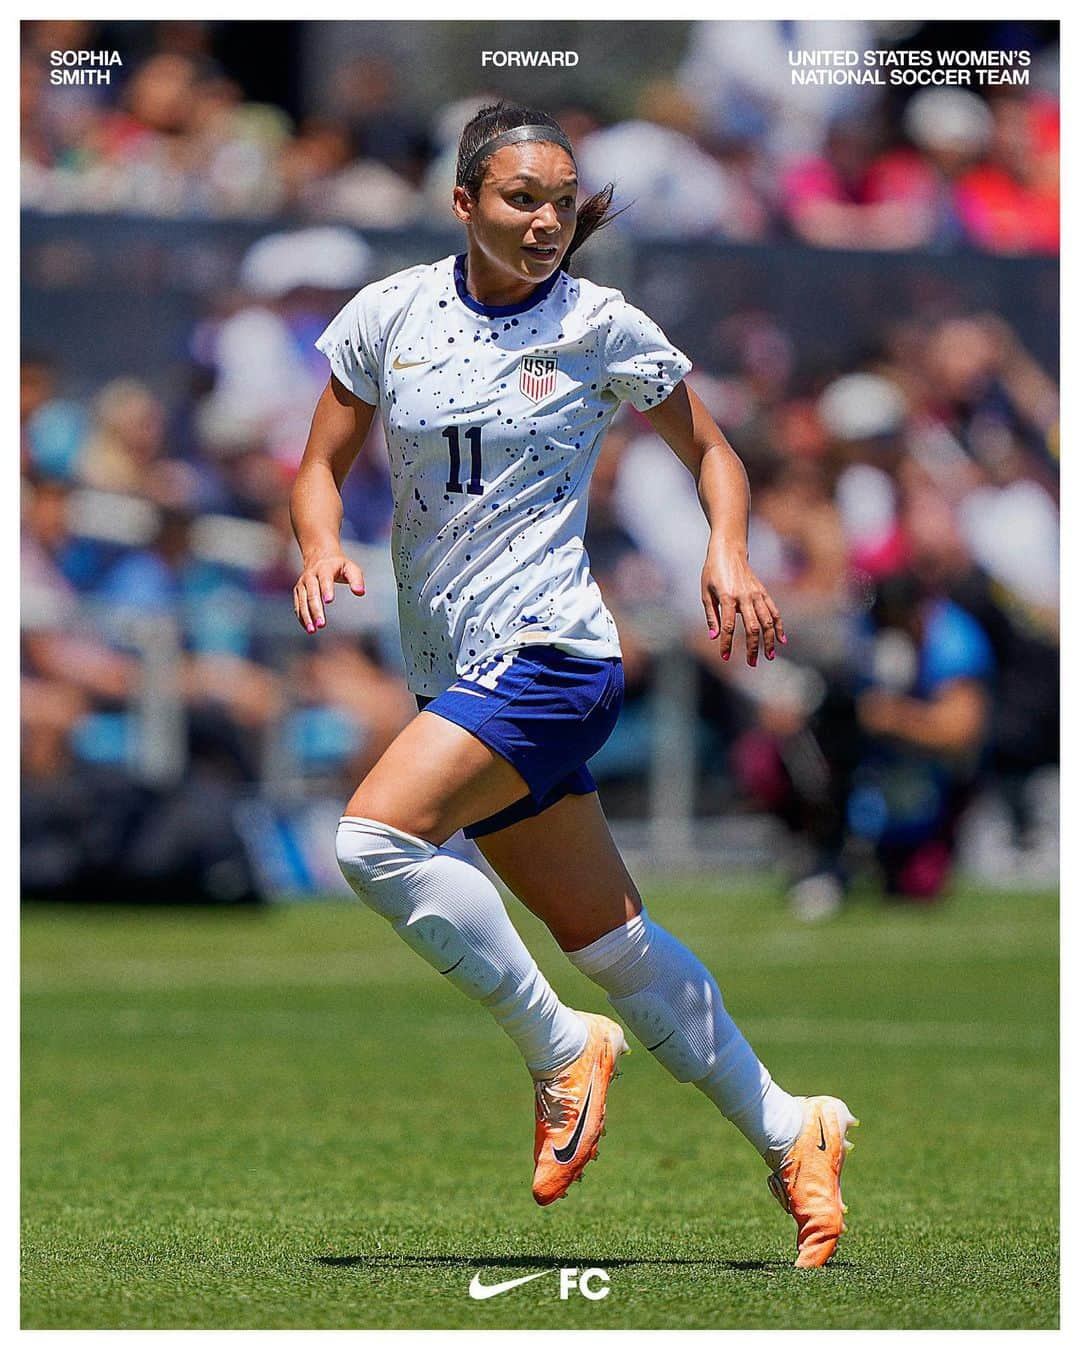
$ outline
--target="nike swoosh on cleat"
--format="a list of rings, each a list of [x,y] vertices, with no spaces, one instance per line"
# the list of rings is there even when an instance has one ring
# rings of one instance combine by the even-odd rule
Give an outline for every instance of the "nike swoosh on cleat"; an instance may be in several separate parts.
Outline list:
[[[412,362],[403,362],[396,356],[392,364],[392,369],[397,370],[402,370],[428,364],[430,363],[430,358],[424,360]]]
[[[592,1095],[596,1071],[594,1066],[593,1073],[584,1105],[580,1113],[573,1135],[566,1145],[552,1150],[554,1159],[561,1164],[569,1163],[574,1157],[579,1147],[581,1138],[586,1122]]]
[[[825,1139],[822,1120],[820,1116],[818,1122],[821,1141],[817,1147],[820,1151],[825,1151],[827,1147]]]
[[[474,1275],[469,1287],[469,1296],[475,1300],[486,1300],[552,1272],[555,1268],[543,1271],[491,1285],[484,1285],[479,1274]]]

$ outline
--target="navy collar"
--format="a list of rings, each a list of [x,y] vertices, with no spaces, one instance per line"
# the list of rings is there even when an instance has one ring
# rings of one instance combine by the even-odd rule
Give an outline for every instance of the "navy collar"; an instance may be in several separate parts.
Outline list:
[[[523,301],[511,305],[495,306],[483,304],[467,291],[465,269],[466,255],[462,254],[455,258],[454,277],[457,293],[462,302],[472,311],[485,317],[494,318],[510,317],[523,313],[541,303],[550,293],[559,279],[565,274],[559,268],[551,277],[536,286]]]

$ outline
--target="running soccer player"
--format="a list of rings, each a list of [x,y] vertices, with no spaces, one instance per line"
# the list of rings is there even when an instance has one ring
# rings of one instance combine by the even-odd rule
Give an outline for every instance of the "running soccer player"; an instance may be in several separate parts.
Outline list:
[[[650,918],[612,840],[586,763],[611,734],[623,696],[617,629],[590,574],[584,545],[588,483],[605,430],[624,400],[640,410],[694,474],[712,533],[700,585],[710,633],[728,659],[739,615],[751,667],[786,640],[780,613],[747,561],[748,485],[741,462],[683,379],[691,364],[650,319],[621,296],[563,270],[575,250],[610,217],[611,186],[579,204],[574,151],[556,121],[536,110],[500,105],[480,110],[461,134],[452,209],[468,235],[465,254],[406,269],[360,291],[317,341],[333,372],[317,406],[290,505],[304,566],[294,591],[296,617],[309,634],[323,628],[336,582],[365,593],[360,567],[342,553],[340,487],[379,409],[388,443],[395,502],[392,545],[406,673],[420,710],[353,793],[337,832],[337,858],[353,890],[462,993],[482,1004],[518,1048],[535,1082],[534,1198],[543,1206],[563,1196],[597,1152],[609,1084],[627,1044],[620,1024],[563,1005],[520,939],[490,879],[441,846],[462,827],[512,892],[545,922],[569,960],[603,988],[620,1019],[678,1081],[695,1084],[746,1137],[770,1167],[769,1188],[796,1221],[797,1266],[824,1265],[844,1228],[840,1184],[851,1114],[837,1097],[792,1097],[773,1080],[726,1011],[715,978],[687,948]]]

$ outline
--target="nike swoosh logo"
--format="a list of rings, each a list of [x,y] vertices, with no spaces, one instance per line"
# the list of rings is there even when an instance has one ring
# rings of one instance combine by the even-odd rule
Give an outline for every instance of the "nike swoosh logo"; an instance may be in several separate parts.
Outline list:
[[[593,1073],[584,1105],[580,1113],[578,1121],[573,1134],[568,1143],[560,1148],[553,1148],[553,1155],[556,1161],[562,1164],[569,1163],[574,1157],[579,1147],[582,1135],[587,1119],[594,1083],[596,1070],[594,1065]]]
[[[825,1151],[827,1147],[824,1134],[823,1123],[820,1116],[818,1122],[821,1141],[817,1147],[820,1151]]]
[[[469,1287],[469,1296],[475,1300],[485,1300],[506,1292],[511,1289],[529,1282],[549,1273],[553,1273],[554,1268],[491,1285],[484,1285],[479,1274],[474,1275]]]
[[[412,362],[402,362],[399,356],[395,358],[392,364],[392,369],[397,370],[403,370],[431,363],[429,358],[424,360]]]
[[[483,698],[487,695],[459,686],[455,685],[448,687],[447,692],[461,692],[476,697]]]

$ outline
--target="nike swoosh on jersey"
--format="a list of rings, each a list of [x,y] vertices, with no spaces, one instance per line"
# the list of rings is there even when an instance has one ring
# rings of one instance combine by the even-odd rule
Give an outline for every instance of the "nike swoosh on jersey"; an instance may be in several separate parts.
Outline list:
[[[399,356],[395,358],[392,364],[392,369],[397,370],[402,370],[422,365],[429,364],[431,359],[429,358],[420,361],[406,362],[402,362]]]
[[[582,1135],[586,1122],[594,1084],[596,1071],[594,1067],[586,1099],[573,1134],[567,1144],[559,1148],[553,1148],[552,1152],[555,1160],[561,1164],[569,1163],[574,1157],[579,1147]]]
[[[469,1287],[469,1296],[475,1300],[482,1300],[491,1298],[518,1286],[536,1279],[553,1272],[554,1268],[491,1285],[484,1285],[479,1274],[474,1275]]]

